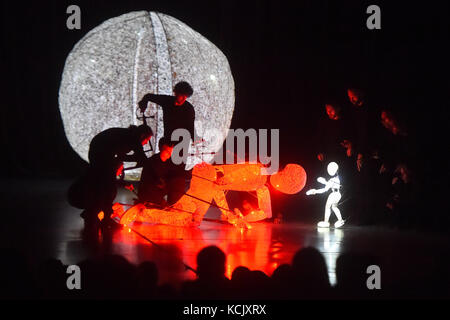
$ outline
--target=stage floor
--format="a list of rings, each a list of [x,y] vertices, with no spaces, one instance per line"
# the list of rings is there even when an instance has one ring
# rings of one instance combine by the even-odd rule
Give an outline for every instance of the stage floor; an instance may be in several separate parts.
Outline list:
[[[252,270],[261,270],[269,275],[281,264],[290,263],[295,252],[304,247],[312,246],[322,252],[327,263],[331,283],[335,284],[335,268],[336,258],[343,252],[356,252],[370,254],[380,258],[384,281],[408,282],[412,279],[421,279],[441,268],[442,257],[448,257],[450,252],[449,236],[395,230],[378,227],[359,227],[348,225],[341,229],[319,229],[315,226],[303,224],[299,222],[276,224],[266,222],[254,223],[252,230],[242,230],[226,224],[204,220],[199,228],[192,228],[142,224],[135,224],[117,231],[110,236],[99,233],[85,232],[82,218],[79,217],[80,210],[70,207],[65,200],[65,193],[70,182],[66,180],[26,181],[3,181],[4,211],[1,236],[2,247],[15,247],[25,254],[32,264],[37,264],[50,257],[58,258],[65,264],[75,264],[84,259],[96,257],[105,253],[121,254],[134,264],[149,260],[156,263],[160,276],[160,283],[171,283],[177,286],[182,280],[195,278],[195,273],[188,268],[196,269],[196,255],[205,246],[216,245],[224,251],[227,257],[226,274],[229,278],[233,270],[238,266],[245,266]]]

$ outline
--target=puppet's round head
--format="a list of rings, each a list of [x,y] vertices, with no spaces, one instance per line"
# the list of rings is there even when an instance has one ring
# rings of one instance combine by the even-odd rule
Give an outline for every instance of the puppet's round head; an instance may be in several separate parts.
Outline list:
[[[287,164],[284,169],[270,176],[270,182],[273,187],[277,190],[284,193],[289,194],[295,194],[301,191],[304,187],[306,183],[307,176],[305,170],[300,165],[294,164]]]
[[[327,171],[330,176],[334,176],[337,173],[338,169],[339,168],[337,163],[335,162],[330,162],[327,167]]]

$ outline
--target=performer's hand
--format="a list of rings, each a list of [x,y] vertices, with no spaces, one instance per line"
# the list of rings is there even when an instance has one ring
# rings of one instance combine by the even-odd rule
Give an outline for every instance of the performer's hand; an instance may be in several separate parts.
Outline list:
[[[202,169],[206,167],[208,165],[207,163],[203,161],[203,162],[196,164],[195,167],[199,168],[197,169]]]
[[[387,202],[386,205],[386,207],[390,209],[391,210],[393,210],[393,204],[391,202]]]
[[[356,162],[357,166],[357,170],[360,172],[363,165],[363,156],[362,154],[358,154],[357,160]]]
[[[352,143],[348,140],[344,140],[341,142],[341,146],[342,146],[346,149],[346,153],[347,157],[351,157],[353,153],[352,150]]]
[[[144,113],[147,107],[147,102],[141,101],[138,104],[138,106],[141,112]]]
[[[324,160],[324,156],[323,153],[319,153],[317,156],[317,157],[319,161],[323,161]]]
[[[381,174],[385,172],[387,171],[385,170],[387,170],[385,165],[383,164],[385,163],[383,163],[380,168],[379,170],[379,174]]]
[[[134,190],[134,186],[131,184],[129,185],[125,185],[124,188],[130,191],[133,191]]]
[[[193,140],[193,145],[195,145],[206,142],[206,140],[202,138],[201,139],[194,141]]]
[[[156,186],[157,186],[157,188],[161,189],[165,188],[166,184],[164,180],[163,179],[159,179],[159,180]]]

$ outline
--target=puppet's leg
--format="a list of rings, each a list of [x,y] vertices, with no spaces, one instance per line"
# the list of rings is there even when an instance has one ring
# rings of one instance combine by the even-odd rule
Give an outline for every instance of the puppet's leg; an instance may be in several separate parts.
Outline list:
[[[343,220],[339,209],[338,209],[337,205],[332,205],[332,207],[331,207],[335,214],[338,220],[338,221]]]
[[[249,229],[252,227],[244,220],[242,215],[238,209],[235,210],[235,213],[229,210],[229,207],[223,190],[217,190],[215,193],[213,198],[216,203],[221,211],[222,212],[221,219],[237,227],[240,227]]]
[[[331,212],[331,206],[333,202],[332,196],[330,195],[327,200],[325,207],[325,212],[324,221],[321,221],[318,223],[318,227],[322,227],[327,228],[329,227],[329,220]]]
[[[345,222],[344,221],[342,218],[341,213],[338,207],[337,206],[339,201],[341,197],[340,193],[337,193],[333,195],[333,198],[334,200],[331,206],[332,209],[336,216],[338,220],[337,220],[334,225],[336,229],[344,225]]]
[[[136,220],[140,220],[139,219],[142,213],[146,208],[144,204],[139,203],[130,208],[121,216],[120,223],[121,224],[126,226],[126,225],[130,224]]]
[[[270,194],[269,190],[267,186],[263,186],[263,187],[257,189],[256,191],[258,199],[258,205],[261,210],[266,214],[266,218],[272,218],[272,211]]]
[[[222,214],[221,215],[221,220],[228,221],[231,215],[231,212],[229,211],[229,207],[226,199],[224,191],[220,189],[218,189],[214,194],[213,199],[219,208]]]
[[[256,192],[258,200],[258,209],[252,211],[244,217],[245,220],[249,222],[253,222],[263,220],[267,218],[272,218],[270,194],[269,189],[265,186],[264,186],[257,189],[256,188]]]

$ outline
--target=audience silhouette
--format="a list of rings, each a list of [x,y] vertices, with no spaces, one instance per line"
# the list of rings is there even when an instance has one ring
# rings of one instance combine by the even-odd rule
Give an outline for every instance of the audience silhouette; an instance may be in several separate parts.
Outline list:
[[[343,253],[337,258],[336,269],[337,285],[330,286],[327,267],[323,256],[317,249],[310,247],[303,248],[294,255],[291,264],[281,264],[270,277],[261,271],[239,266],[232,272],[231,280],[225,276],[226,264],[226,254],[217,246],[209,246],[202,249],[197,256],[197,279],[183,282],[179,290],[169,283],[158,284],[159,272],[154,262],[146,261],[136,266],[123,257],[115,254],[109,254],[99,257],[82,261],[77,264],[82,271],[81,290],[69,290],[66,285],[67,275],[67,266],[57,259],[47,259],[33,271],[28,265],[26,259],[18,252],[7,249],[2,250],[6,263],[1,264],[1,271],[9,276],[4,277],[0,291],[0,298],[7,299],[103,299],[123,300],[136,299],[143,300],[196,299],[229,300],[283,300],[288,299],[292,300],[367,299],[417,297],[450,297],[448,288],[449,278],[446,274],[449,263],[447,258],[445,267],[436,267],[436,274],[428,276],[423,280],[407,285],[401,281],[386,286],[381,290],[369,290],[367,286],[367,266],[380,263],[376,257],[358,253]],[[439,289],[433,291],[434,286]]]

